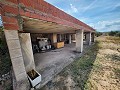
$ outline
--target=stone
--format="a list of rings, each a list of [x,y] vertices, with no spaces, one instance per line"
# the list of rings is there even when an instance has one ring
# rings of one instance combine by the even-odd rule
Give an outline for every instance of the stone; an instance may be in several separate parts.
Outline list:
[[[9,50],[10,54],[10,57],[13,58],[21,57],[22,55],[21,49],[20,48],[18,49]]]
[[[0,78],[0,83],[2,80],[2,78]]]
[[[28,80],[26,79],[22,80],[17,82],[17,87],[16,85],[15,90],[30,90],[30,85]]]
[[[18,39],[18,31],[16,30],[4,30],[6,38],[6,40],[9,40]]]
[[[36,87],[35,85],[35,89],[39,89],[40,88],[40,84],[39,83]]]
[[[25,80],[26,81],[27,80],[27,76],[26,72],[22,72],[24,73],[21,73],[17,75],[16,76],[16,80],[19,81],[24,81]]]
[[[13,68],[15,75],[15,77],[17,85],[15,90],[29,90],[28,85],[29,87],[29,84],[27,77],[27,74],[26,73],[24,64],[23,59],[21,48],[18,35],[18,31],[12,30],[4,30],[7,43],[10,55],[10,56],[12,63]],[[27,82],[28,82],[28,83],[25,83]]]
[[[23,58],[21,57],[17,58],[16,58],[12,60],[13,69],[15,72],[14,71],[15,75],[18,75],[24,72],[27,72],[25,70],[24,61],[23,63]]]
[[[20,44],[19,40],[9,40],[7,41],[9,49],[15,49],[20,48]]]
[[[19,33],[19,37],[21,45],[21,49],[23,54],[23,59],[25,66],[26,72],[28,72],[33,69],[35,69],[35,66],[33,54],[31,40],[30,33]]]
[[[32,90],[36,90],[33,88],[29,89]]]

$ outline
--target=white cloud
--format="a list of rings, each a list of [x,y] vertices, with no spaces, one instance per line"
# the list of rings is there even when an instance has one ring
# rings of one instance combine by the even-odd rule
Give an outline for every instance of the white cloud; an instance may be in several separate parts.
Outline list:
[[[97,30],[98,31],[103,31],[101,32],[106,31],[112,31],[110,30],[117,31],[115,30],[119,31],[118,30],[120,31],[120,19],[116,19],[118,20],[114,20],[102,21],[97,22],[99,23],[94,23],[88,24]]]
[[[74,13],[75,11],[75,13],[78,12],[77,8],[71,4],[70,5],[70,6]]]
[[[83,12],[85,12],[90,9],[94,8],[96,6],[94,5],[97,1],[98,0],[94,0],[93,2],[86,7],[83,8]]]

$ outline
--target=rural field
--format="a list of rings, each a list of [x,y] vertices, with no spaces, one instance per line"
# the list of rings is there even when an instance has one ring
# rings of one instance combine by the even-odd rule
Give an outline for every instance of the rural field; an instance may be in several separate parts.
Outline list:
[[[84,51],[84,56],[80,57],[82,58],[77,59],[71,64],[68,66],[60,73],[51,81],[40,90],[120,90],[120,39],[119,37],[105,36],[99,36],[101,37],[97,37],[96,40],[95,44],[90,46],[90,49]]]

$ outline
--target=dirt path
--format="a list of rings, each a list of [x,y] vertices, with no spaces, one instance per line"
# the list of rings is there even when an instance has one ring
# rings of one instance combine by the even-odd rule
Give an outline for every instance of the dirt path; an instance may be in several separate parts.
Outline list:
[[[95,45],[91,46],[89,50],[85,51],[85,55],[80,58],[76,60],[71,64],[67,67],[58,75],[51,81],[40,90],[120,90],[120,54],[119,50],[120,46],[120,38],[114,37],[103,36],[97,38],[96,41]]]

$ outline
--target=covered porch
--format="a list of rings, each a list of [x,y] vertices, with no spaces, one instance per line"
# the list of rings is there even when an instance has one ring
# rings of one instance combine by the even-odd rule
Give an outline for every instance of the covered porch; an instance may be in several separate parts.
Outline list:
[[[42,76],[42,80],[40,84],[41,84],[41,88],[43,86],[54,77],[55,77],[55,75],[61,72],[61,70],[67,66],[72,62],[79,57],[80,57],[84,54],[82,53],[80,53],[76,52],[75,45],[75,43],[70,43],[72,44],[65,44],[65,47],[63,48],[52,50],[48,52],[42,53],[38,53],[34,54],[34,58],[36,69],[41,75]],[[86,44],[85,44],[84,45],[84,50],[90,46]]]
[[[40,87],[41,87],[47,83],[49,81],[64,68],[77,58],[81,56],[84,49],[85,48],[89,45],[91,45],[92,39],[92,32],[88,32],[86,29],[81,27],[79,30],[74,27],[68,26],[66,26],[58,24],[51,22],[47,22],[47,21],[32,19],[23,17],[24,22],[23,29],[24,29],[24,33],[21,33],[20,31],[20,38],[22,37],[23,40],[20,39],[21,43],[21,45],[24,44],[22,47],[22,52],[29,53],[28,55],[23,54],[24,62],[28,62],[26,63],[25,64],[26,72],[30,71],[30,69],[34,69],[33,68],[38,71],[41,75],[42,80],[40,83]],[[29,34],[28,36],[29,38],[27,42],[29,42],[29,46],[32,47],[34,43],[34,42],[38,43],[38,44],[35,44],[39,47],[41,45],[37,45],[39,44],[39,41],[38,42],[37,38],[45,38],[50,39],[51,42],[50,45],[55,47],[55,49],[43,50],[45,52],[41,52],[33,53],[33,52],[33,50],[30,50],[32,48],[28,48],[28,50],[32,52],[25,51],[28,45],[28,43],[25,44],[24,39],[28,39],[25,37],[24,36],[24,34],[26,34],[25,36],[28,34]],[[59,47],[57,47],[53,45],[61,42],[65,43],[64,44],[63,46],[58,48]],[[31,55],[32,57],[32,53],[33,55],[33,59],[29,59],[29,55]],[[23,34],[23,38],[22,36],[21,34]],[[26,58],[27,56],[28,58],[28,59]],[[30,63],[32,64],[27,64]],[[31,46],[30,44],[31,42]]]
[[[53,23],[55,22],[50,22],[42,20],[33,19],[33,18],[22,17],[23,21],[24,21],[23,26],[21,31],[7,30],[5,30],[6,37],[8,40],[8,45],[10,49],[11,47],[10,52],[11,56],[14,60],[14,58],[22,62],[17,69],[16,66],[17,68],[17,62],[12,62],[13,66],[14,64],[14,71],[16,76],[17,81],[19,81],[22,77],[24,73],[24,77],[28,82],[27,77],[27,73],[33,69],[37,71],[41,74],[41,82],[39,83],[40,87],[41,87],[47,83],[49,81],[64,68],[77,58],[81,56],[83,51],[86,46],[82,44],[84,43],[84,41],[85,39],[87,43],[85,43],[91,45],[92,38],[94,35],[94,33],[92,37],[92,31],[90,31],[83,27],[79,27],[79,29],[75,28],[76,27],[67,26],[59,24]],[[63,45],[62,48],[55,48],[53,51],[52,49],[48,51],[42,52],[33,53],[33,47],[32,49],[33,42],[37,42],[37,40],[35,40],[39,37],[40,38],[47,38],[51,40],[51,45],[53,45],[57,43],[62,42],[64,43],[64,47]],[[67,45],[66,42],[66,41],[68,41]],[[19,50],[19,54],[18,52],[17,50]],[[20,45],[19,46],[19,47],[16,46]],[[16,48],[14,47],[15,45],[16,47]],[[10,41],[10,45],[9,43]],[[19,73],[18,71],[19,69]]]

